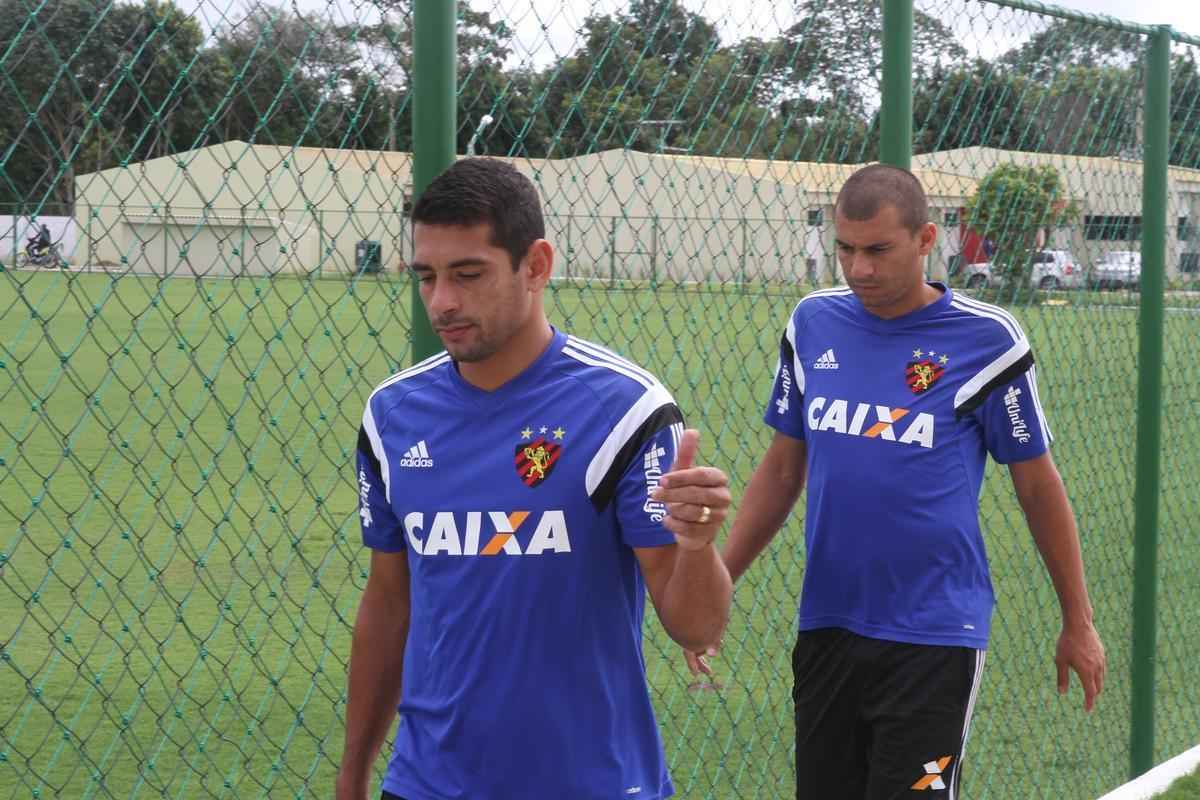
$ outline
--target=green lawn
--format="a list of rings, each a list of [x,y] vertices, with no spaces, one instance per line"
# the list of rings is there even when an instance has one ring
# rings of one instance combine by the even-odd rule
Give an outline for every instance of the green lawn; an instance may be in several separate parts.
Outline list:
[[[1166,791],[1156,796],[1157,800],[1200,800],[1200,766],[1195,771],[1174,781]]]
[[[0,721],[0,797],[328,797],[339,754],[348,632],[368,561],[359,541],[350,463],[362,404],[370,387],[408,361],[408,285],[394,280],[185,280],[0,272]],[[990,469],[983,512],[1000,605],[968,755],[965,796],[972,798],[1052,797],[1091,800],[1127,772],[1136,377],[1136,312],[1120,293],[1083,303],[1015,307],[1038,352],[1040,388],[1057,438],[1055,453],[1078,511],[1097,622],[1109,648],[1110,677],[1098,711],[1085,716],[1077,687],[1064,699],[1054,692],[1055,598],[1016,508],[1004,470]],[[737,607],[719,664],[722,693],[690,693],[681,660],[654,621],[648,624],[647,669],[681,798],[788,797],[791,778],[790,647],[803,563],[800,514],[737,588]],[[701,453],[743,485],[770,437],[759,420],[782,325],[802,290],[664,289],[556,285],[549,299],[556,324],[614,347],[658,372],[704,435]],[[1200,675],[1197,491],[1200,317],[1195,306],[1167,316],[1156,751],[1166,757],[1192,744],[1200,719],[1193,697]]]

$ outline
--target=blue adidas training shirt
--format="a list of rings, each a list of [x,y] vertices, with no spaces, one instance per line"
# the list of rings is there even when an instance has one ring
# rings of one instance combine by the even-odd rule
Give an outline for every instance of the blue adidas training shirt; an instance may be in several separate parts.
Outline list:
[[[781,340],[779,364],[764,420],[776,430],[805,442],[807,463],[806,567],[799,612],[800,630],[839,627],[867,637],[910,643],[986,648],[994,598],[977,508],[987,455],[1003,464],[1036,458],[1047,451],[1051,438],[1038,396],[1032,349],[1017,321],[1003,309],[955,294],[947,287],[935,284],[944,293],[936,302],[903,317],[886,321],[869,313],[847,287],[813,292],[798,302]]]
[[[671,395],[649,372],[601,347],[556,331],[549,347],[526,371],[493,392],[482,391],[463,380],[449,354],[442,353],[388,379],[369,396],[357,448],[361,527],[367,547],[406,554],[411,574],[411,614],[395,748],[383,787],[410,800],[569,798],[573,800],[655,800],[673,794],[646,684],[641,635],[645,588],[633,548],[673,544],[674,536],[662,526],[666,508],[648,497],[674,459],[683,419]]]

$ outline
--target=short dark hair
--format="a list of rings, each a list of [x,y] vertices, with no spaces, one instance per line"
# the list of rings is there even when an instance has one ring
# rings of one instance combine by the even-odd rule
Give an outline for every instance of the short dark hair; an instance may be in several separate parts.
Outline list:
[[[473,157],[459,160],[433,180],[420,196],[410,213],[413,223],[436,225],[469,226],[486,223],[491,225],[491,243],[509,253],[514,271],[535,240],[545,238],[545,225],[538,191],[530,180],[509,163],[495,158]]]
[[[919,180],[909,170],[885,164],[872,164],[856,171],[847,179],[840,191],[834,208],[850,220],[861,221],[871,219],[879,213],[883,206],[890,205],[898,210],[902,224],[914,234],[929,222],[928,204],[925,192]]]

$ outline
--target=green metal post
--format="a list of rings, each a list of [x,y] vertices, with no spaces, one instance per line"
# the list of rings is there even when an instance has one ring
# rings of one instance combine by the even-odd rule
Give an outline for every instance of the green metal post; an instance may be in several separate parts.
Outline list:
[[[414,8],[413,37],[413,162],[412,169],[414,202],[436,177],[454,163],[456,152],[456,0],[416,0]],[[432,329],[419,294],[418,285],[414,280],[411,285],[411,341],[414,362],[422,360],[442,349],[440,341]]]
[[[615,286],[615,277],[616,243],[617,219],[614,215],[611,220],[609,249],[610,255],[610,284]]]
[[[566,217],[566,237],[565,277],[569,279],[572,273],[572,264],[574,260],[574,252],[572,240],[572,214],[568,213]]]
[[[883,73],[880,118],[880,162],[908,169],[911,164],[912,136],[912,64],[913,0],[883,0],[883,38],[882,45]]]
[[[740,220],[741,238],[739,272],[739,278],[738,282],[740,290],[745,294],[746,288],[746,273],[748,242],[747,233],[747,221],[744,217]]]
[[[1131,777],[1136,777],[1153,767],[1154,747],[1154,676],[1156,652],[1156,595],[1161,432],[1165,259],[1167,222],[1171,28],[1160,25],[1151,39],[1146,73],[1143,164],[1142,265],[1139,331],[1135,516],[1131,723]]]
[[[657,276],[658,236],[658,217],[655,213],[651,218],[651,285],[652,289],[656,289],[658,285]]]

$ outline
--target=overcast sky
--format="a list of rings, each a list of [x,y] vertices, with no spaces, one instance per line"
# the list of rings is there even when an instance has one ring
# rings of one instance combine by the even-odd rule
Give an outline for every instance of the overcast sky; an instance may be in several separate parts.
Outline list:
[[[1200,36],[1200,3],[1195,0],[1121,0],[1059,0],[1056,5],[1091,13],[1102,14],[1144,24],[1169,24],[1179,31],[1196,36]]]
[[[489,10],[494,20],[503,20],[514,32],[512,62],[543,66],[575,49],[583,20],[590,14],[615,13],[627,8],[629,0],[458,0],[478,10]],[[1047,22],[1046,18],[972,0],[915,0],[916,6],[951,25],[970,54],[991,57],[1013,45]],[[680,0],[686,7],[701,14],[714,23],[726,43],[750,36],[769,38],[790,25],[794,18],[792,0]],[[1169,24],[1180,31],[1200,37],[1200,0],[1057,0],[1059,6],[1146,24]],[[320,15],[340,23],[369,23],[378,18],[378,5],[371,0],[264,0],[269,3]],[[193,10],[209,31],[224,19],[238,19],[245,7],[257,5],[260,0],[176,0],[183,8]]]

